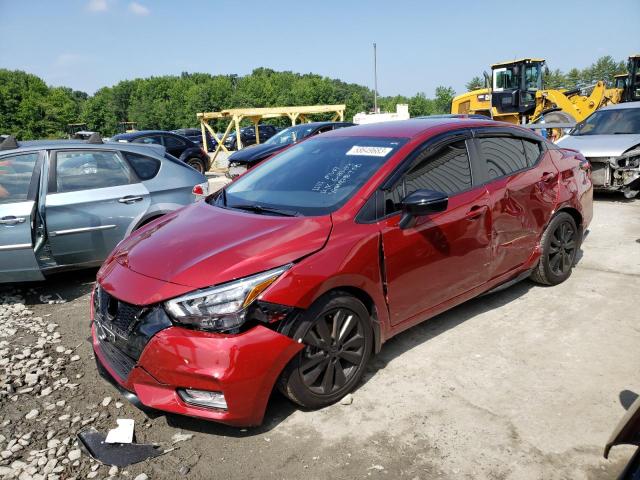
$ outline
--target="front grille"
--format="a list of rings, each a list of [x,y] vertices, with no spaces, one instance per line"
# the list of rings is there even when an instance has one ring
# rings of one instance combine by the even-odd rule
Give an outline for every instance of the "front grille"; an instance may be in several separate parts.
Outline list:
[[[98,285],[94,295],[94,307],[96,327],[99,348],[109,366],[125,381],[137,361],[125,353],[129,342],[129,336],[145,309],[119,300],[109,294]]]
[[[106,361],[113,370],[122,380],[126,380],[131,371],[135,365],[135,361],[122,352],[113,344],[103,340],[102,340],[98,334],[98,343],[100,350]]]
[[[98,286],[96,290],[95,301],[94,306],[96,314],[101,322],[125,339],[128,336],[133,326],[145,309],[142,307],[123,302],[108,294],[105,290]]]

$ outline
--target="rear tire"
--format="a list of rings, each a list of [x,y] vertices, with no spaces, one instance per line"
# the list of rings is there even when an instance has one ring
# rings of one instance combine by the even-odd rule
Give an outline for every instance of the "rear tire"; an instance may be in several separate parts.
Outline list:
[[[535,282],[546,285],[556,285],[565,281],[571,274],[580,242],[580,232],[573,217],[565,212],[560,212],[552,218],[543,235],[541,241],[542,253],[538,265],[532,273],[530,278]]]
[[[196,158],[189,158],[185,163],[190,166],[196,170],[200,173],[204,174],[206,170],[206,166],[203,160]]]
[[[353,390],[362,378],[372,350],[373,336],[369,313],[364,304],[354,297],[343,292],[332,292],[317,301],[305,312],[295,328],[294,339],[301,339],[305,347],[289,363],[280,376],[278,383],[279,390],[292,401],[306,408],[315,409],[322,408],[336,402]]]

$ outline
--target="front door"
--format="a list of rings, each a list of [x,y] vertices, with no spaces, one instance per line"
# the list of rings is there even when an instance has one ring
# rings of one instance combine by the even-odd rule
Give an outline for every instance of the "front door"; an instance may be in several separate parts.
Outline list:
[[[413,165],[398,183],[385,194],[385,213],[387,217],[379,222],[382,237],[388,301],[392,326],[407,321],[421,319],[443,303],[480,285],[486,281],[486,273],[490,258],[490,242],[491,220],[488,204],[488,194],[484,186],[474,186],[472,170],[467,149],[467,141],[459,139],[453,142],[443,144],[436,150],[426,150],[413,161]],[[443,192],[449,195],[449,203],[446,211],[418,218],[415,226],[405,229],[399,228],[401,198],[419,189],[428,189]]]
[[[40,270],[35,253],[35,230],[37,214],[37,196],[42,164],[41,155],[38,151],[24,154],[4,156],[0,157],[0,283],[42,280],[44,278]]]
[[[81,264],[96,265],[102,262],[146,212],[150,203],[149,192],[137,178],[125,159],[117,151],[97,150],[70,150],[54,152],[51,163],[49,189],[46,199],[45,215],[52,255],[58,265]]]

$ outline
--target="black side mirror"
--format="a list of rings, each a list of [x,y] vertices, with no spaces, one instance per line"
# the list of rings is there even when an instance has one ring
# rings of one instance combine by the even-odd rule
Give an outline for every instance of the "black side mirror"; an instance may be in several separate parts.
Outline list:
[[[448,195],[441,192],[424,189],[420,189],[406,196],[401,203],[403,213],[398,226],[402,229],[410,228],[415,225],[416,217],[438,212],[445,211],[448,205]]]

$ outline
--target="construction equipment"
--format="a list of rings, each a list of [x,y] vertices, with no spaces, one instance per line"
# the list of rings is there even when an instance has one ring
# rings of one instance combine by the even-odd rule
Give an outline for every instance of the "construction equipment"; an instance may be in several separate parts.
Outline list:
[[[96,132],[88,130],[86,123],[71,123],[67,125],[67,130],[66,128],[67,134],[69,139],[74,139],[87,140],[91,135]]]
[[[562,89],[543,89],[542,81],[545,59],[525,58],[492,65],[491,87],[476,90],[455,97],[452,103],[452,114],[481,114],[498,120],[516,124],[536,123],[540,122],[551,123],[572,124],[583,120],[600,107],[623,101],[624,90],[619,88],[608,88],[602,80],[589,87],[570,90]],[[634,78],[631,73],[631,68],[629,78]],[[636,67],[640,60],[638,56],[639,61],[634,63]]]
[[[120,121],[118,125],[118,133],[130,133],[138,131],[137,126],[137,122],[124,121]]]
[[[614,77],[615,81],[615,87],[622,90],[622,102],[640,101],[640,54],[629,56],[627,68],[628,72],[627,74],[619,74]]]

